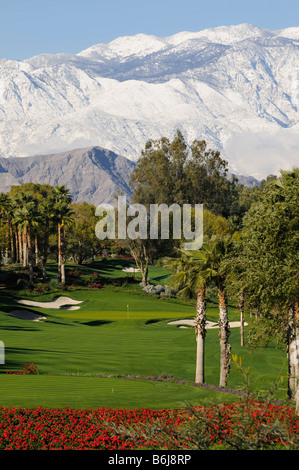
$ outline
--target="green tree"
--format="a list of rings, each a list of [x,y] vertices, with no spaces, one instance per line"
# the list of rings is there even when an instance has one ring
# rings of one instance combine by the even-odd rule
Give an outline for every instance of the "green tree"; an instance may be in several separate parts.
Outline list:
[[[24,192],[20,192],[15,199],[16,204],[16,208],[14,212],[14,219],[16,223],[19,227],[22,233],[23,239],[23,266],[29,265],[29,279],[32,283],[34,278],[33,261],[32,238],[32,232],[33,228],[37,225],[37,201],[30,193]]]
[[[76,263],[81,264],[89,257],[91,258],[101,249],[101,242],[97,238],[95,234],[95,226],[97,222],[97,219],[95,215],[95,207],[85,202],[81,203],[72,203],[71,206],[73,222],[71,230],[67,233],[67,249]]]
[[[195,333],[197,347],[196,350],[196,360],[195,383],[205,383],[205,348],[206,326],[206,289],[212,274],[209,267],[209,259],[206,252],[201,251],[191,252],[182,250],[180,258],[166,258],[163,263],[165,267],[174,272],[169,279],[169,283],[178,291],[178,295],[187,298],[192,298],[195,294],[196,298]]]
[[[226,161],[221,158],[219,151],[209,149],[205,141],[195,140],[191,146],[191,153],[190,157],[186,163],[185,170],[185,175],[188,190],[187,197],[188,202],[193,203],[203,203],[204,207],[215,214],[227,217],[232,215],[238,211],[236,186],[237,178],[228,179],[227,175],[228,171],[228,165]]]
[[[235,299],[238,303],[240,315],[240,343],[242,347],[244,345],[245,307],[245,302],[247,286],[246,283],[247,276],[246,271],[246,264],[240,253],[241,241],[241,236],[240,232],[233,232],[231,239],[230,248],[222,262],[222,268],[225,273],[225,285],[226,291],[230,298]]]
[[[12,262],[14,262],[16,254],[15,253],[14,235],[13,224],[13,218],[14,204],[9,194],[0,193],[0,212],[3,222],[6,218],[7,229],[6,238],[7,247],[6,245],[6,251],[8,252],[10,244],[10,253]]]
[[[231,248],[231,236],[230,235],[223,237],[213,236],[203,244],[202,251],[207,259],[208,261],[210,276],[213,280],[218,290],[219,316],[219,330],[220,352],[220,372],[219,387],[226,387],[230,368],[231,359],[230,355],[231,351],[231,346],[229,342],[230,331],[228,315],[228,305],[225,284],[226,273],[223,267],[223,262],[228,253]]]
[[[206,303],[205,298],[207,286],[213,282],[217,285],[219,304],[219,329],[220,351],[220,372],[219,387],[226,387],[230,368],[230,357],[231,347],[229,341],[230,330],[229,328],[227,298],[225,288],[225,271],[223,268],[223,261],[230,248],[231,242],[231,236],[221,237],[215,235],[209,239],[207,236],[200,250],[184,251],[180,251],[181,255],[177,258],[165,259],[164,266],[176,271],[171,277],[170,281],[179,291],[179,295],[190,296],[195,293],[197,297],[197,313],[195,319],[195,327],[197,342],[197,356],[196,381],[202,381],[204,372],[204,341],[206,332],[204,326],[206,322]]]
[[[63,185],[61,186],[56,186],[54,189],[54,193],[55,203],[54,207],[56,216],[55,217],[57,222],[58,244],[58,273],[61,282],[64,286],[66,281],[65,276],[65,270],[66,252],[65,239],[66,227],[72,224],[73,219],[72,218],[73,212],[70,207],[71,201],[71,196],[69,190]]]
[[[218,151],[208,149],[205,141],[194,141],[189,149],[181,132],[178,130],[172,142],[165,137],[155,141],[151,140],[147,142],[143,151],[131,176],[131,185],[133,192],[132,201],[144,204],[163,203],[170,205],[174,203],[181,204],[187,203],[192,204],[204,204],[204,207],[218,215],[228,216],[238,212],[238,193],[236,189],[236,179],[229,180],[227,176],[227,162],[222,159]]]
[[[240,283],[246,290],[246,298],[250,305],[258,310],[262,317],[262,322],[273,326],[267,330],[271,333],[284,331],[287,347],[289,362],[289,392],[292,397],[296,397],[298,414],[299,412],[299,371],[298,360],[290,360],[295,357],[299,357],[299,309],[298,305],[299,295],[298,277],[299,255],[299,214],[298,210],[299,190],[299,167],[291,171],[282,171],[280,178],[271,178],[264,186],[256,203],[252,205],[244,218],[244,229],[242,233],[239,257],[246,268],[246,275],[240,278]]]
[[[142,151],[141,156],[137,163],[136,167],[132,172],[130,184],[133,191],[132,201],[141,203],[145,205],[153,203],[160,204],[162,203],[171,204],[175,202],[179,204],[184,202],[186,190],[186,181],[184,175],[184,169],[188,154],[186,144],[181,133],[178,131],[172,143],[169,139],[164,137],[155,141],[151,140],[146,143],[144,151]]]
[[[39,215],[40,225],[42,229],[42,233],[41,237],[42,241],[42,259],[43,279],[46,280],[47,278],[47,263],[49,251],[49,240],[51,228],[51,223],[55,217],[55,205],[54,192],[52,188],[47,193],[42,201],[41,200],[38,207]]]

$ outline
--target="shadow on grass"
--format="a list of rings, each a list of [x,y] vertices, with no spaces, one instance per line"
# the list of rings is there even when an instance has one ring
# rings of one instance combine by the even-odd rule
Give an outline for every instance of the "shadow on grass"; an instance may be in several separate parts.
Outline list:
[[[156,282],[158,283],[166,280],[169,276],[168,274],[164,274],[166,275],[156,276],[158,277],[152,276],[151,280]]]
[[[146,321],[146,323],[144,324],[148,325],[160,322],[162,320],[158,319],[154,319],[150,320]]]
[[[129,266],[133,266],[135,264],[131,260],[127,260],[119,258],[113,258],[105,259],[103,258],[94,262],[82,265],[73,264],[67,266],[67,270],[78,269],[85,274],[89,274],[93,271],[97,271],[101,274],[111,274],[116,271],[119,275],[119,269],[123,269]],[[127,274],[123,273],[125,275]]]
[[[42,331],[36,328],[31,328],[24,326],[26,327],[20,326],[21,327],[15,326],[4,326],[6,327],[1,326],[0,329],[0,331],[5,331],[3,330],[12,331],[20,331],[33,332]]]
[[[104,325],[113,323],[113,321],[99,320],[97,321],[92,321],[84,323],[80,323],[87,326],[102,326]]]
[[[36,348],[38,349],[24,348],[10,347],[5,349],[6,353],[13,354],[19,354],[19,353],[23,354],[35,352],[44,353],[50,353],[69,354],[69,352],[67,351],[52,350],[44,349]]]
[[[1,365],[0,374],[6,374],[7,371],[13,371],[22,370],[27,362],[25,358],[27,354],[32,357],[32,353],[36,354],[37,353],[57,354],[57,353],[65,355],[70,354],[66,351],[56,351],[39,349],[19,348],[9,347],[5,349],[5,364]],[[21,355],[20,359],[15,358],[19,355]],[[28,362],[32,362],[32,359],[28,359]]]

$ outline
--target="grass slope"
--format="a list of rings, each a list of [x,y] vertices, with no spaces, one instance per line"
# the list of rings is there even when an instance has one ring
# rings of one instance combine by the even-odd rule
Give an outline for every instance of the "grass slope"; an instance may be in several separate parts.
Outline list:
[[[62,293],[82,302],[79,310],[54,310],[30,307],[30,310],[41,313],[47,317],[46,321],[34,322],[15,318],[8,313],[15,308],[28,308],[17,304],[13,299],[13,293],[5,290],[0,292],[0,338],[5,344],[5,364],[0,366],[1,405],[31,407],[39,406],[56,407],[68,406],[81,408],[105,406],[124,408],[146,407],[159,408],[181,406],[185,402],[200,403],[238,399],[237,395],[232,395],[174,382],[155,382],[147,380],[130,380],[113,377],[98,377],[104,375],[166,376],[192,382],[194,378],[196,345],[193,328],[182,329],[168,324],[170,320],[195,317],[194,305],[173,299],[160,299],[143,295],[139,285],[124,287],[108,287],[97,290],[77,290]],[[269,388],[287,374],[287,366],[284,352],[272,347],[267,349],[259,348],[252,353],[245,347],[240,347],[239,328],[231,330],[232,353],[243,357],[245,367],[250,367],[252,386],[257,390]],[[208,330],[206,341],[206,382],[217,386],[219,379],[219,343],[218,330]],[[9,370],[20,370],[27,362],[35,362],[42,374],[38,376],[18,376],[4,374]],[[228,386],[235,388],[243,384],[240,373],[232,366]],[[208,319],[217,321],[218,315],[217,304],[211,300],[208,304]],[[34,300],[46,301],[54,299],[57,293],[35,296]],[[229,313],[231,321],[239,320],[238,310],[230,306]],[[119,268],[117,259],[109,275],[116,277]],[[277,393],[277,397],[286,398],[286,383]],[[160,279],[166,273],[156,268],[154,276]]]

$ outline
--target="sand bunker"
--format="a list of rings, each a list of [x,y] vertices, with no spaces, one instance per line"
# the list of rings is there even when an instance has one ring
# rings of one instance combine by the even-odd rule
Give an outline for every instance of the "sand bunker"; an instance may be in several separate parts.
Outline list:
[[[25,310],[14,310],[8,313],[11,313],[9,314],[19,319],[34,321],[46,320],[46,317],[43,316],[33,312]]]
[[[76,310],[80,308],[79,306],[69,306],[72,305],[76,305],[82,303],[82,301],[77,301],[72,299],[68,297],[59,297],[50,302],[39,302],[27,300],[17,300],[15,301],[21,304],[29,306],[38,307],[49,309],[57,309],[72,310]]]
[[[132,267],[128,267],[123,269],[122,270],[122,271],[127,272],[140,272],[140,269]]]
[[[195,325],[195,320],[193,319],[183,319],[185,320],[180,320],[169,322],[168,321],[168,325],[179,325],[179,327],[184,328],[188,327],[189,326],[194,327]],[[219,328],[218,324],[213,322],[207,321],[206,324],[206,329],[210,329]],[[229,326],[232,328],[236,327],[240,327],[240,323],[239,321],[229,322]],[[244,327],[245,326],[249,325],[246,323],[244,323]]]

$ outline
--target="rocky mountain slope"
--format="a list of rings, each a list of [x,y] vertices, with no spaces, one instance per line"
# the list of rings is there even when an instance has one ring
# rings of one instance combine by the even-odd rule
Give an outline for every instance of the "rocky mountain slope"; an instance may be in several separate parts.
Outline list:
[[[23,158],[19,157],[13,158],[0,158],[0,192],[8,192],[11,186],[29,182],[54,185],[64,185],[70,190],[74,201],[85,201],[97,205],[103,203],[111,203],[117,193],[121,193],[130,197],[131,191],[129,186],[130,176],[135,164],[131,161],[112,152],[98,147],[92,147],[84,149],[78,149],[58,154],[46,155]]]
[[[176,130],[180,129],[189,143],[194,139],[205,139],[211,147],[219,149],[229,163],[232,172],[260,178],[298,163],[299,139],[299,27],[276,31],[266,30],[247,24],[221,27],[198,32],[183,32],[167,38],[161,38],[141,34],[117,39],[108,44],[97,44],[77,54],[40,55],[23,61],[0,60],[0,155],[4,157],[18,157],[66,151],[73,148],[98,146],[109,149],[134,161],[138,158],[147,140],[166,136],[172,139]]]

